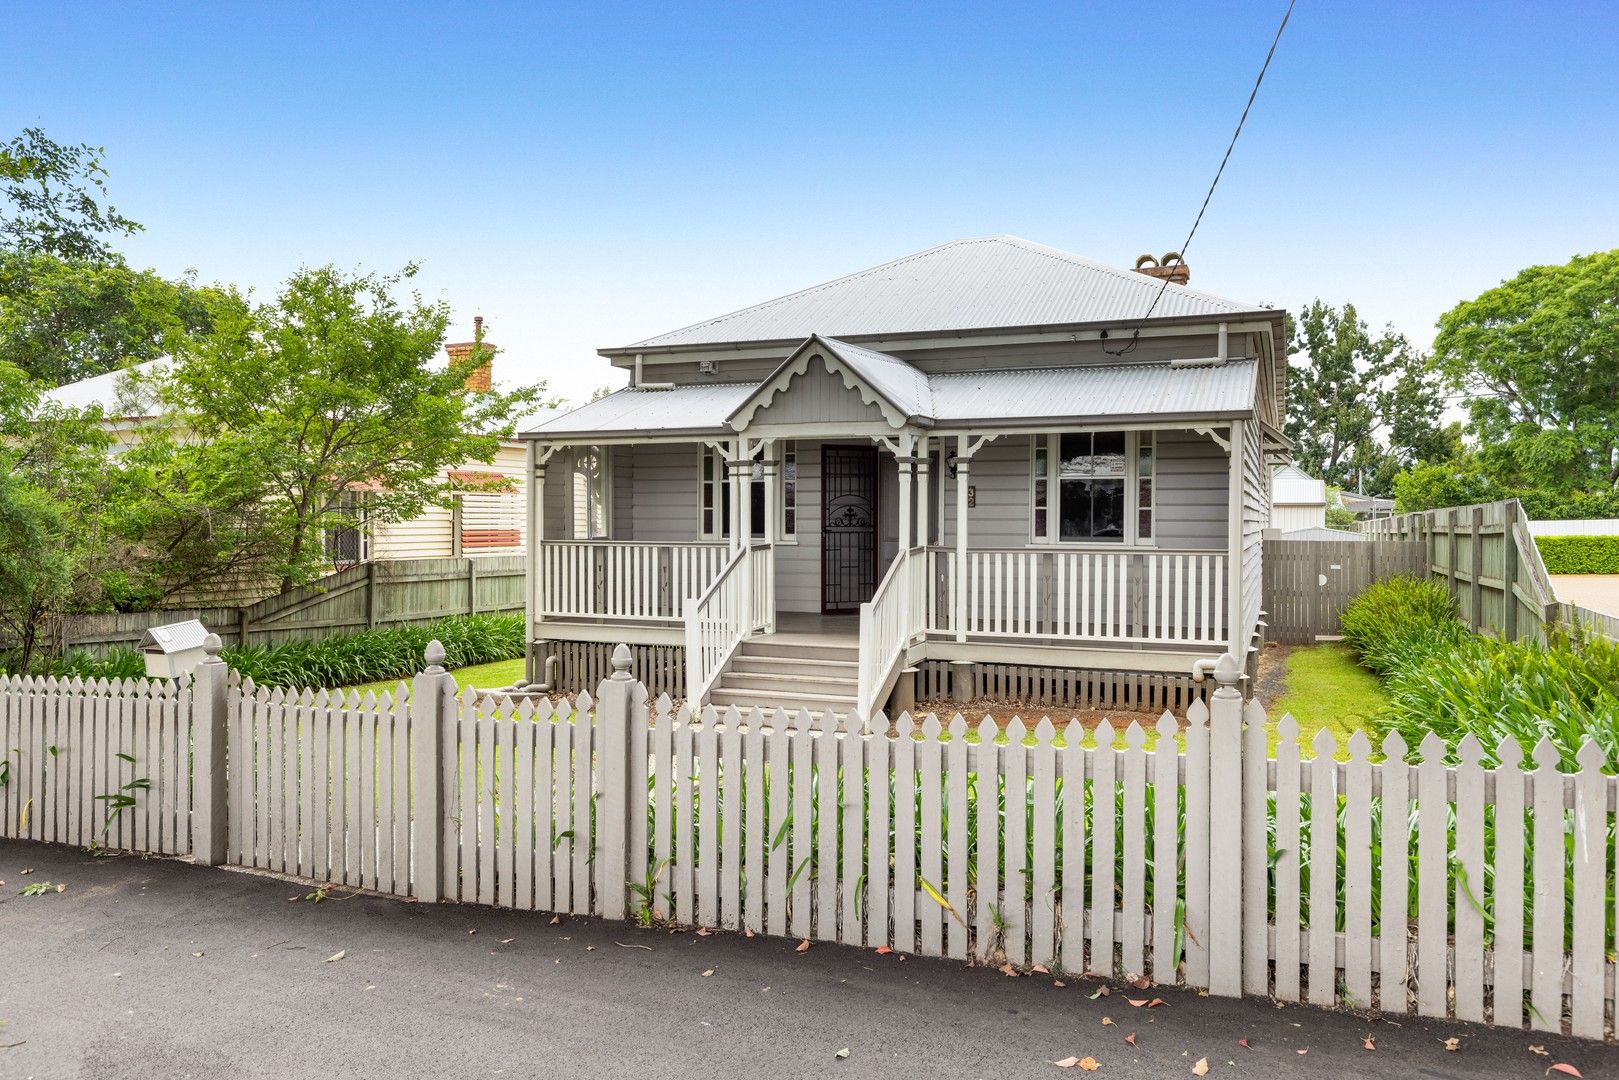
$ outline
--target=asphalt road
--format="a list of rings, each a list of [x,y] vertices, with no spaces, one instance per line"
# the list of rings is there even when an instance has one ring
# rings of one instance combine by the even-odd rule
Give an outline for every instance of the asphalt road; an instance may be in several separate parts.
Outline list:
[[[1619,1049],[1575,1040],[1400,1018],[1398,1023],[1254,1000],[1230,1001],[1159,989],[1163,1006],[1132,1008],[1121,989],[1092,1001],[1098,981],[1004,976],[992,970],[821,944],[799,953],[793,942],[728,934],[697,935],[451,904],[428,906],[364,896],[311,904],[297,883],[167,860],[90,856],[73,849],[0,840],[0,1078],[18,1077],[655,1077],[659,1080],[808,1077],[1052,1077],[1082,1074],[1050,1064],[1070,1056],[1097,1058],[1099,1077],[1178,1077],[1206,1056],[1210,1076],[1541,1077],[1553,1062],[1570,1062],[1588,1078],[1619,1075]],[[67,884],[66,891],[24,898],[21,888],[42,881]]]

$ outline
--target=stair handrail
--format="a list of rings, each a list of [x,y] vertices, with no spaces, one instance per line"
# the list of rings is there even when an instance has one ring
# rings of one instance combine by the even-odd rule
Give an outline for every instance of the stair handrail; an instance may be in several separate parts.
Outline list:
[[[703,704],[714,683],[743,639],[751,632],[752,612],[743,610],[745,598],[743,584],[750,569],[751,545],[743,544],[698,597],[685,599],[683,615],[685,644],[686,701],[695,708]]]
[[[913,576],[910,572],[914,559],[923,557],[920,547],[900,551],[869,601],[861,605],[856,702],[860,716],[869,720],[878,705],[878,700],[889,687],[896,668],[904,659],[918,631],[914,615],[922,598],[913,596]]]

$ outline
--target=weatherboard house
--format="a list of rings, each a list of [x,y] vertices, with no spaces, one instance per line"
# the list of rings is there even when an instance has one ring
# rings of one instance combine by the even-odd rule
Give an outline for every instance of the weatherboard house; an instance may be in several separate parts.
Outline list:
[[[522,432],[529,454],[529,681],[587,686],[607,672],[612,645],[629,643],[649,689],[703,704],[802,708],[824,717],[947,696],[1086,706],[1177,707],[1194,691],[1194,673],[1224,652],[1251,658],[1261,638],[1261,550],[1274,461],[1283,457],[1284,313],[1186,288],[1184,266],[1120,269],[1007,235],[959,240],[602,354],[630,375],[629,386]]]

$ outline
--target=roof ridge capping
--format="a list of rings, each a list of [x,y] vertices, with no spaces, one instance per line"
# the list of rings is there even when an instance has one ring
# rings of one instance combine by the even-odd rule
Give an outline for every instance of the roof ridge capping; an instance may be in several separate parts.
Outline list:
[[[1004,327],[1140,321],[1160,289],[1165,294],[1153,316],[1160,319],[1257,313],[1263,308],[1158,279],[1013,236],[1004,234],[954,240],[621,347],[604,353],[760,341],[801,341],[816,331],[834,338]]]

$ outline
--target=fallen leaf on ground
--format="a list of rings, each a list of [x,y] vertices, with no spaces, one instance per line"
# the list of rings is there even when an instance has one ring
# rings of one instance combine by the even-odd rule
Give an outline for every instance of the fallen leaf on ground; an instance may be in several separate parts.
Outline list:
[[[702,937],[711,936],[712,932],[708,929],[699,927],[695,932],[697,937]]]
[[[1541,1056],[1550,1056],[1549,1053],[1543,1045],[1536,1045],[1532,1044],[1528,1046],[1529,1051]]]
[[[1148,1003],[1147,1008],[1154,1008],[1167,1004],[1162,998],[1153,998]]]
[[[1067,984],[1064,980],[1058,979],[1053,981],[1053,986],[1059,988],[1066,987]]]
[[[1104,1016],[1101,1020],[1101,1024],[1104,1026],[1110,1026],[1114,1025],[1114,1021],[1110,1017]]]
[[[592,945],[586,945],[586,951],[595,951],[596,946]]]
[[[1442,1042],[1446,1051],[1459,1051],[1460,1047],[1460,1040],[1456,1037],[1449,1037]]]
[[[1109,989],[1105,986],[1103,986],[1098,988],[1095,992],[1088,996],[1090,1000],[1095,1000],[1109,995]]]
[[[324,962],[329,963],[340,961],[346,956],[346,950],[339,950],[338,952],[327,958]]]
[[[708,977],[713,976],[715,972],[713,968],[705,970],[701,973],[702,977]]]
[[[1199,1059],[1192,1067],[1191,1071],[1193,1075],[1201,1077],[1207,1074],[1209,1070],[1208,1062],[1206,1057]]]
[[[504,939],[500,939],[499,943],[504,944],[508,944],[514,941],[516,939],[509,937]]]
[[[1248,1039],[1245,1037],[1238,1040],[1238,1044],[1241,1048],[1252,1050],[1251,1046]]]
[[[750,928],[744,930],[745,938],[753,938],[755,935],[754,931]]]
[[[807,952],[811,946],[811,942],[807,939],[803,939],[796,948],[795,951],[800,953]]]
[[[34,873],[34,868],[30,867],[25,867],[18,872],[22,875],[28,875]]]
[[[1370,1051],[1375,1051],[1376,1047],[1372,1037],[1368,1036],[1364,1041],[1363,1045],[1365,1050]]]
[[[1133,1032],[1128,1034],[1125,1038],[1126,1043],[1133,1046],[1136,1045],[1136,1034]]]
[[[1031,969],[1032,973],[1045,974],[1050,974],[1049,968],[1042,964],[1036,964]]]
[[[560,915],[554,915],[549,921],[549,925],[559,925],[562,921]]]
[[[1003,963],[998,969],[1005,977],[1017,977],[1020,973],[1009,963]]]
[[[648,951],[654,951],[651,946],[635,943],[614,942],[621,948],[634,949],[640,949]]]
[[[193,957],[199,958],[204,956],[204,951],[196,951],[192,953]]]
[[[1127,999],[1129,1004],[1134,1007],[1140,1008],[1148,1005],[1149,1003],[1148,999]]]
[[[1058,1060],[1052,1062],[1052,1064],[1058,1067],[1067,1069],[1076,1067],[1079,1063],[1080,1059],[1074,1055],[1066,1058]]]
[[[1555,1063],[1546,1070],[1546,1076],[1554,1071],[1575,1077],[1583,1080],[1582,1075],[1575,1066],[1565,1063]]]
[[[886,955],[891,953],[894,951],[891,947],[884,945],[885,946],[880,946],[875,949],[875,953],[878,955]]]
[[[850,1055],[850,1049],[846,1047],[838,1050],[834,1055],[835,1059],[847,1059]]]
[[[469,936],[470,935],[474,935],[478,932],[476,928],[469,928],[467,932]]]
[[[1152,984],[1146,976],[1140,976],[1130,982],[1130,985],[1138,989],[1145,989]]]

